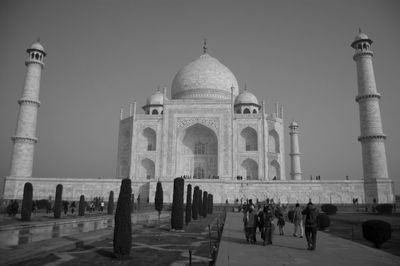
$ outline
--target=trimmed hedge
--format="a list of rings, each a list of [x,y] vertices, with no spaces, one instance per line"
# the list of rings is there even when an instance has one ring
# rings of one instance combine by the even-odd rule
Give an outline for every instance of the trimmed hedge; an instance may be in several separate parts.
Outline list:
[[[85,212],[86,205],[85,200],[85,199],[84,195],[81,195],[80,198],[79,204],[78,215],[80,216],[84,216]]]
[[[57,219],[61,217],[62,200],[62,196],[63,186],[60,184],[59,183],[56,187],[56,191],[54,207],[54,219],[55,217]]]
[[[331,204],[325,204],[321,205],[321,210],[325,213],[329,215],[336,214],[337,212],[337,207],[335,205]]]
[[[107,206],[107,213],[110,214],[108,215],[113,214],[114,208],[114,192],[112,191],[110,191],[109,196],[109,198]]]
[[[180,177],[174,179],[173,199],[171,217],[171,229],[176,230],[183,230],[183,205],[184,183],[184,179]]]
[[[375,208],[378,213],[381,214],[392,214],[393,206],[392,204],[378,204]]]
[[[192,216],[193,220],[197,220],[198,218],[198,199],[199,187],[195,185],[193,194],[192,209]]]
[[[159,180],[157,183],[156,189],[155,200],[155,208],[158,212],[159,216],[161,214],[163,207],[163,191],[162,184]]]
[[[122,179],[121,186],[116,209],[115,218],[114,234],[113,243],[113,248],[115,256],[120,259],[124,259],[128,258],[131,250],[132,242],[132,234],[131,211],[131,196],[132,194],[131,181],[128,177],[124,179]]]
[[[368,240],[374,243],[376,248],[380,249],[383,243],[390,239],[391,237],[391,225],[387,222],[380,220],[369,220],[362,223],[363,237]]]
[[[41,209],[47,209],[48,203],[49,205],[49,200],[45,199],[41,199],[36,201],[37,208],[38,210]]]
[[[21,221],[29,221],[31,220],[32,204],[33,191],[33,187],[31,183],[27,182],[24,186],[23,198],[21,210]]]
[[[204,218],[207,217],[208,209],[208,192],[206,191],[204,191],[203,194],[202,210],[202,215]]]
[[[317,216],[317,221],[318,229],[320,230],[324,230],[330,226],[330,217],[325,213],[319,213]]]
[[[189,183],[187,186],[186,209],[185,212],[185,224],[188,225],[191,220],[191,213],[192,205],[191,201],[192,197],[192,187]]]

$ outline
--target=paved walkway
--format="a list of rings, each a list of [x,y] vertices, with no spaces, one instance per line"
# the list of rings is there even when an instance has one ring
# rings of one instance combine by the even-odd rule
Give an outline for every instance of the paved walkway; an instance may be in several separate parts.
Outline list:
[[[305,238],[297,238],[292,236],[293,230],[293,224],[286,222],[285,231],[286,236],[281,236],[277,234],[278,230],[276,229],[273,240],[273,245],[265,246],[261,244],[259,231],[257,236],[259,243],[256,245],[247,244],[244,237],[242,219],[243,215],[240,213],[228,213],[227,216],[217,258],[216,266],[225,266],[244,265],[248,266],[257,265],[340,265],[347,265],[351,266],[360,265],[400,265],[400,257],[390,254],[378,249],[372,248],[319,231],[317,234],[317,249],[314,251],[310,251],[305,248],[307,247]]]

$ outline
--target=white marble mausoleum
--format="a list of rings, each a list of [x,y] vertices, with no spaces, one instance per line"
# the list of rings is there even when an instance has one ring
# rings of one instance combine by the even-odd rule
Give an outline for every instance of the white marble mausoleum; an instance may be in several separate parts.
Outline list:
[[[172,201],[172,184],[175,177],[185,176],[185,184],[191,184],[214,195],[214,202],[220,203],[249,198],[261,200],[272,197],[276,202],[291,203],[312,201],[316,203],[352,203],[352,198],[358,198],[359,202],[394,202],[393,181],[388,178],[384,145],[385,136],[382,132],[379,110],[379,94],[376,90],[371,58],[373,54],[370,48],[371,40],[361,31],[352,44],[355,51],[354,59],[357,63],[358,95],[356,99],[360,106],[361,135],[359,139],[363,148],[364,180],[303,180],[301,173],[299,139],[299,125],[293,121],[289,124],[290,172],[285,172],[285,131],[282,106],[276,104],[273,113],[267,113],[265,101],[260,102],[246,87],[240,91],[235,75],[223,64],[204,50],[203,54],[179,70],[172,82],[169,98],[166,88],[154,92],[143,107],[144,113],[138,113],[136,103],[131,104],[127,115],[121,110],[119,129],[116,177],[109,179],[54,178],[31,177],[34,145],[37,140],[35,135],[36,115],[39,105],[40,76],[46,54],[42,45],[36,42],[28,51],[27,73],[23,96],[19,101],[20,109],[16,134],[13,138],[14,148],[10,174],[5,180],[4,199],[21,198],[25,181],[33,184],[35,199],[54,197],[56,184],[64,184],[63,199],[78,200],[80,195],[90,198],[99,196],[107,199],[110,189],[118,196],[121,179],[127,177],[132,180],[133,193],[144,201],[153,202],[157,181],[162,181],[164,190],[164,202]]]

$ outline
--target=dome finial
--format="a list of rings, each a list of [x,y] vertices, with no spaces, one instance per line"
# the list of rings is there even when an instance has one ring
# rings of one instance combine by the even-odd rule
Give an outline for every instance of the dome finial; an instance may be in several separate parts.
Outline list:
[[[207,52],[207,46],[206,48],[207,43],[207,39],[205,38],[204,37],[203,44],[203,54],[206,54]]]
[[[247,91],[247,85],[245,81],[244,86],[244,91]]]
[[[361,27],[359,27],[358,30],[359,34],[363,33],[362,32]]]

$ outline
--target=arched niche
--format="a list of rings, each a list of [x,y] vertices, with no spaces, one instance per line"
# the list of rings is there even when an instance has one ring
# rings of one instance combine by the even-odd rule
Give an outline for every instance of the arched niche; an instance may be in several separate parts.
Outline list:
[[[268,151],[272,153],[280,153],[280,146],[279,139],[279,135],[275,129],[273,129],[269,131],[268,142]]]
[[[246,128],[242,130],[240,135],[242,139],[242,150],[245,151],[257,151],[258,142],[257,138],[257,134],[256,130],[250,127],[246,127]]]
[[[248,158],[249,159],[244,160],[241,165],[241,169],[242,175],[246,177],[247,180],[258,180],[258,166],[257,162],[252,159]]]
[[[186,175],[198,178],[212,178],[218,175],[218,139],[214,131],[208,127],[198,123],[197,123],[181,131],[178,139],[177,152],[177,156],[178,160],[176,173],[178,176],[182,175]]]
[[[147,179],[154,179],[155,177],[155,165],[153,161],[147,158],[146,158],[141,161],[141,168],[142,166],[141,172],[141,176],[143,176]]]
[[[150,151],[155,151],[156,149],[156,132],[151,128],[148,127],[144,129],[142,133],[142,144],[143,150]]]
[[[280,165],[276,160],[274,160],[270,162],[269,169],[269,179],[272,180],[281,180]]]

